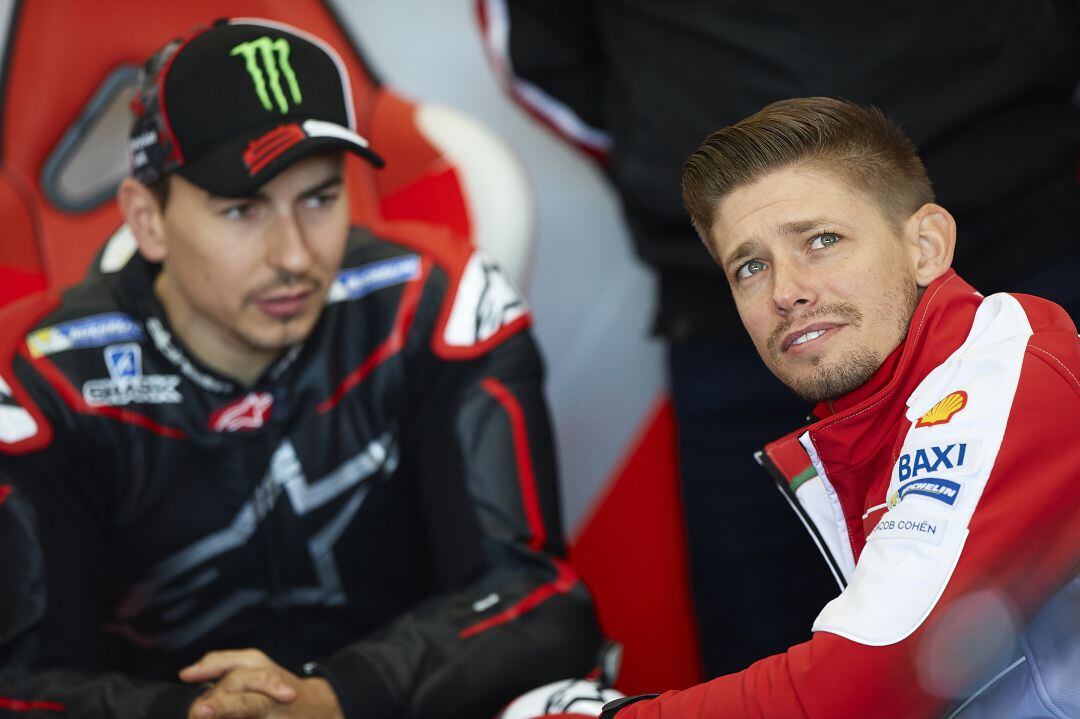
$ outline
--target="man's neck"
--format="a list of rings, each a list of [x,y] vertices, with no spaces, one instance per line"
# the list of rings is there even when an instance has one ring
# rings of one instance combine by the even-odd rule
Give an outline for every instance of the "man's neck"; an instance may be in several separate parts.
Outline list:
[[[160,272],[154,282],[154,292],[163,308],[170,327],[188,352],[213,371],[235,381],[243,387],[251,387],[280,354],[280,350],[262,350],[252,347],[235,334],[193,309],[185,297],[181,296],[176,288],[168,279],[166,273]]]

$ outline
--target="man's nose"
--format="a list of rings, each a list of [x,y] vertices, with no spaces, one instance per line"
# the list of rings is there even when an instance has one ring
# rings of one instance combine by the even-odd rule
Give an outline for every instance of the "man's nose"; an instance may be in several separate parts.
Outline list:
[[[284,213],[275,219],[268,245],[268,261],[275,269],[295,275],[303,275],[311,266],[313,258],[304,230],[295,217],[290,213]]]
[[[788,315],[801,308],[806,309],[815,304],[818,298],[811,273],[801,268],[774,264],[772,271],[772,290],[774,306],[781,315]]]

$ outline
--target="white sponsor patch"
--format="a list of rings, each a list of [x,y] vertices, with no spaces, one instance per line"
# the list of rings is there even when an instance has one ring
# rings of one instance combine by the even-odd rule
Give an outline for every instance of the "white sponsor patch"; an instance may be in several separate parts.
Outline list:
[[[935,517],[928,517],[924,518],[916,516],[896,517],[886,512],[867,538],[867,542],[886,539],[913,539],[938,545],[943,541],[948,524],[946,520]]]
[[[35,435],[38,429],[36,422],[27,410],[16,403],[9,385],[0,376],[0,442],[14,444]]]
[[[901,483],[932,476],[939,477],[945,476],[952,478],[976,474],[979,466],[979,440],[971,437],[945,440],[904,448],[893,470],[893,482]]]
[[[375,291],[391,286],[401,284],[418,277],[421,269],[420,258],[415,254],[367,264],[360,267],[345,269],[339,272],[332,285],[327,299],[328,303],[359,299]]]
[[[88,380],[83,386],[83,398],[89,406],[123,406],[131,404],[175,404],[181,402],[182,397],[177,388],[180,382],[180,377],[176,375],[147,375],[133,378]]]
[[[125,378],[137,377],[142,375],[141,347],[137,344],[131,343],[107,346],[104,351],[104,356],[111,379],[117,380]]]
[[[469,259],[457,290],[452,309],[444,333],[444,342],[451,347],[468,347],[484,341],[495,335],[501,328],[528,314],[528,307],[508,276],[495,263],[478,252]]]
[[[920,496],[933,498],[953,507],[964,484],[959,479],[976,476],[980,469],[980,440],[972,436],[943,439],[933,443],[924,442],[914,446],[905,446],[893,468],[887,498],[887,506],[894,509],[907,496]]]
[[[122,340],[141,340],[144,336],[142,326],[128,315],[117,312],[110,312],[61,323],[34,331],[27,336],[26,340],[31,356],[36,358],[68,350],[91,347],[98,347]]]

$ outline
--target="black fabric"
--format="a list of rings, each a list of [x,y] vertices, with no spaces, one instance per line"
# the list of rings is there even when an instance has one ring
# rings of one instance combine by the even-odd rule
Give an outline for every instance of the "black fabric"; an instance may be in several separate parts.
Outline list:
[[[41,552],[35,541],[31,510],[20,494],[16,493],[11,485],[0,484],[0,547],[11,547],[13,556],[18,557],[18,562],[0,562],[0,625],[7,633],[14,634],[24,631],[40,620],[45,608],[43,592],[44,570]],[[0,392],[0,405],[6,397]]]
[[[0,676],[17,679],[12,696],[66,704],[70,717],[159,717],[150,708],[191,699],[191,690],[176,683],[177,671],[212,649],[257,647],[295,674],[310,660],[325,665],[352,718],[485,716],[527,689],[590,670],[600,638],[588,593],[557,557],[564,553],[549,419],[541,393],[542,363],[529,333],[517,330],[453,361],[435,351],[441,318],[463,268],[407,244],[356,231],[350,241],[335,303],[329,303],[308,340],[276,361],[251,388],[243,388],[200,363],[173,334],[151,289],[156,269],[136,255],[118,274],[91,275],[35,326],[52,329],[30,343],[43,358],[18,357],[2,375],[28,392],[52,430],[39,426],[41,448],[14,452],[0,442],[0,484],[12,484],[35,513],[33,528],[47,579],[32,599],[47,601],[43,616],[0,626]],[[529,523],[515,451],[507,447],[511,418],[484,383],[497,382],[521,409],[543,529]],[[357,384],[345,384],[390,338],[409,286],[419,297],[400,346]],[[262,421],[218,432],[221,411],[254,394],[273,401]],[[117,387],[157,387],[96,411],[85,400]],[[27,567],[26,542],[0,545],[0,567]],[[529,610],[502,615],[539,589],[552,595]],[[137,346],[138,373],[118,383],[121,359],[134,357]],[[79,338],[72,347],[54,344],[57,337]],[[0,536],[13,530],[1,513]]]
[[[514,0],[509,2],[511,63],[514,72],[569,105],[581,118],[612,135],[610,166],[640,256],[661,273],[656,329],[674,342],[741,332],[724,278],[704,251],[682,208],[680,192],[681,163],[711,131],[744,118],[775,99],[826,94],[878,106],[899,123],[918,146],[940,202],[956,215],[960,229],[956,269],[984,292],[1009,290],[1044,263],[1077,254],[1080,200],[1076,185],[1080,116],[1071,99],[1080,77],[1080,27],[1076,2],[1066,0],[1027,3],[975,0],[928,3],[768,0],[748,4],[734,0]],[[1039,252],[1027,252],[1018,237],[1038,237]]]
[[[677,434],[682,495],[686,524],[693,594],[706,676],[710,678],[739,671],[761,658],[786,651],[792,645],[810,639],[810,626],[822,607],[840,592],[834,578],[797,516],[766,473],[753,460],[751,447],[763,445],[765,437],[782,436],[801,424],[808,408],[763,367],[753,345],[700,341],[669,346],[669,364],[672,401],[679,421]]]

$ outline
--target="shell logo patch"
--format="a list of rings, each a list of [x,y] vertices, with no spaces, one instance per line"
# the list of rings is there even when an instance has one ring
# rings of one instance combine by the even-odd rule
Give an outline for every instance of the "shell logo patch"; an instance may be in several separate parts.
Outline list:
[[[957,391],[951,393],[937,403],[917,421],[914,428],[933,426],[947,423],[966,406],[968,399],[967,393],[963,391]]]

